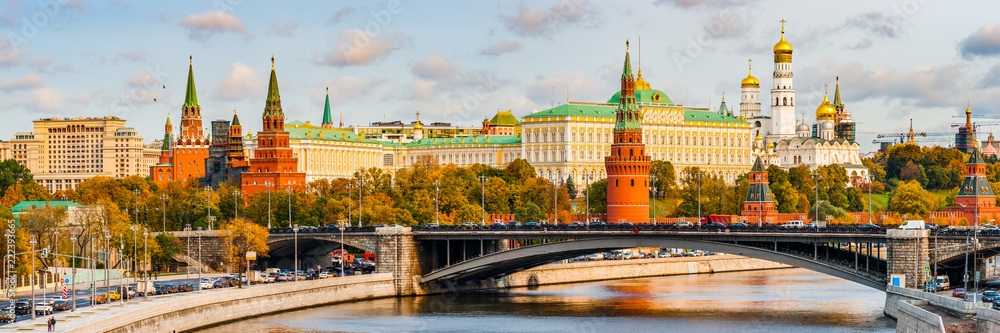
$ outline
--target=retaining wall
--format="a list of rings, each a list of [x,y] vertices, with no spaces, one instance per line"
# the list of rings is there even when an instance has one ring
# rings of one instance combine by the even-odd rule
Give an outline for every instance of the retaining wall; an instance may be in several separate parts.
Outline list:
[[[67,332],[119,332],[123,333],[140,332],[183,332],[242,319],[334,303],[396,296],[393,274],[370,274],[365,275],[277,284],[217,293],[208,293],[190,298],[186,298],[137,309],[68,330]]]
[[[990,308],[978,308],[976,315],[978,331],[991,333],[1000,332],[1000,311],[994,310]]]
[[[927,305],[928,301],[916,300],[907,300],[898,302],[897,332],[927,332],[946,333],[941,316],[918,307],[918,305]]]
[[[886,291],[886,302],[884,308],[884,312],[887,316],[898,319],[898,307],[899,301],[916,300],[926,301],[931,305],[938,307],[960,318],[973,318],[976,314],[977,308],[991,306],[987,303],[977,302],[970,302],[959,299],[953,297],[924,292],[923,291],[893,286],[887,286]]]

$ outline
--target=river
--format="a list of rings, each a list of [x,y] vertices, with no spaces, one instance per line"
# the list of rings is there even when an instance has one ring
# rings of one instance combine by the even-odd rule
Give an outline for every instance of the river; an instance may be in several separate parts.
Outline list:
[[[339,304],[255,318],[206,329],[201,332],[610,332],[614,333],[633,332],[895,332],[895,321],[883,315],[884,293],[855,283],[799,268],[788,269],[616,280],[540,287],[534,290],[517,289],[501,292],[385,299]]]

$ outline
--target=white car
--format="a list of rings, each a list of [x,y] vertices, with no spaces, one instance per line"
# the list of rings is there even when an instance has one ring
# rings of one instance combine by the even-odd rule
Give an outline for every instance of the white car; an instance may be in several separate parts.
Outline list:
[[[212,280],[206,279],[202,279],[200,282],[200,289],[212,289],[214,286],[214,281]]]
[[[41,301],[36,304],[34,310],[36,314],[44,315],[48,315],[53,314],[54,310],[51,302],[47,301]]]

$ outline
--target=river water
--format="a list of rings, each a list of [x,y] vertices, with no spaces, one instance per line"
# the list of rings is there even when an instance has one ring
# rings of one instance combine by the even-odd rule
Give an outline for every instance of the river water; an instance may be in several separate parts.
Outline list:
[[[202,332],[610,332],[614,333],[635,332],[895,332],[895,322],[883,315],[884,293],[852,282],[797,268],[774,270],[630,279],[538,287],[534,290],[517,289],[501,292],[386,299],[340,304],[256,318],[207,329]]]

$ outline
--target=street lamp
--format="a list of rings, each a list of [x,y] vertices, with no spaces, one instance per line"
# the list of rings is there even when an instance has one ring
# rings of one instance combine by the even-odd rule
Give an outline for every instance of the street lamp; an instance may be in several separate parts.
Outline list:
[[[203,232],[202,227],[198,227],[197,231],[198,239],[198,252],[199,256],[198,265],[198,291],[202,290],[201,283],[202,285],[202,275],[203,267],[201,245],[201,236]]]
[[[698,184],[698,211],[697,222],[698,226],[701,226],[702,217],[701,216],[701,185],[703,174],[702,172],[698,171],[694,175],[697,180]]]
[[[30,280],[31,284],[31,301],[30,303],[32,308],[31,311],[31,319],[33,320],[37,317],[34,310],[35,300],[35,264],[34,266],[35,258],[34,249],[37,242],[35,235],[31,235],[30,238],[29,243],[31,247],[31,276]]]
[[[814,179],[815,195],[815,201],[816,207],[815,212],[814,221],[820,221],[819,212],[818,188],[819,186],[818,182],[821,177],[821,176],[818,172],[813,173],[812,178]]]
[[[71,262],[73,263],[72,272],[72,278],[71,282],[72,292],[72,305],[71,311],[75,312],[76,308],[76,299],[75,286],[76,266],[75,262],[76,258],[75,253],[75,241],[78,239],[71,233],[70,241],[71,243]]]
[[[190,224],[186,224],[183,230],[185,232],[186,244],[187,244],[185,248],[185,255],[188,259],[189,262],[190,260],[190,236],[191,226]],[[186,278],[189,278],[190,273],[190,269],[189,265],[190,264],[186,265]]]
[[[554,175],[552,180],[553,188],[554,201],[553,202],[553,219],[552,217],[553,224],[558,224],[558,215],[557,211],[558,205],[558,184],[557,182],[559,177],[556,175]]]
[[[120,277],[120,282],[119,287],[121,302],[123,306],[126,301],[127,297],[127,290],[124,279],[124,273]],[[124,239],[120,239],[119,258],[119,264],[124,262],[123,258],[124,250]],[[121,266],[120,264],[120,269],[124,272]]]
[[[869,207],[868,222],[870,224],[872,224],[872,213],[873,215],[872,206],[872,184],[875,179],[874,175],[869,174],[869,181],[868,186],[869,198],[868,203]]]
[[[299,230],[299,228],[298,224],[293,224],[294,242],[294,281],[297,282],[298,280],[298,273],[297,248],[297,234]]]
[[[340,277],[344,276],[345,257],[344,242],[344,231],[346,227],[348,221],[340,220],[339,227],[341,234],[341,240],[340,263]]]
[[[133,248],[132,259],[133,267],[132,271],[138,264],[137,260],[137,229],[138,229],[137,225],[133,225],[129,228],[133,231]],[[138,283],[138,276],[136,275],[137,276],[133,276],[133,280]]]
[[[206,192],[206,210],[207,214],[206,221],[207,222],[209,226],[209,230],[211,230],[211,224],[212,220],[211,211],[211,187],[209,186],[205,186],[204,188]]]
[[[288,221],[291,225],[292,221],[292,216],[291,205],[291,200],[292,188],[287,186],[285,190],[287,194],[288,204]]]
[[[653,224],[655,225],[657,221],[656,210],[656,195],[653,195],[652,206],[653,204]],[[650,174],[650,182],[651,188],[655,187],[655,185],[657,181],[657,176],[654,174]]]
[[[589,227],[589,223],[591,222],[589,214],[590,214],[589,203],[589,191],[593,177],[590,173],[586,173],[586,175],[584,176],[587,181],[586,198],[586,223]]]
[[[131,192],[135,195],[135,210],[134,215],[135,213],[135,218],[134,223],[138,223],[138,195],[142,192],[137,189],[135,189]]]
[[[362,199],[363,189],[364,183],[363,174],[359,173],[359,180],[358,178],[359,183],[358,187],[359,205],[358,227],[362,227]]]
[[[233,190],[232,195],[233,193],[234,199],[234,218],[238,218],[238,211],[239,199],[240,191],[238,190]]]
[[[144,239],[144,257],[143,262],[144,260],[143,269],[144,281],[148,281],[148,267],[150,266],[148,254],[148,234],[149,236],[148,229],[144,228],[144,233],[143,231]],[[145,287],[143,293],[146,297],[146,289]]]
[[[59,261],[58,252],[58,246],[59,242],[58,238],[59,234],[58,228],[54,229],[53,234],[55,241],[54,248],[54,252],[55,256],[53,256],[53,260],[55,267],[55,273],[56,277],[59,277],[59,266],[58,259]],[[59,283],[61,283],[61,277],[55,285],[55,288],[58,288]],[[57,289],[53,291],[56,292]]]
[[[440,182],[436,180],[435,180],[433,184],[436,190],[434,204],[435,202],[435,223],[439,225],[439,200]]]
[[[484,175],[480,175],[479,179],[482,185],[482,193],[481,197],[482,203],[482,225],[485,226],[485,220],[486,215],[485,212],[485,183],[488,179],[489,178]]]
[[[165,222],[165,201],[169,199],[169,197],[165,194],[161,194],[160,199],[161,197],[162,205],[162,210],[161,208],[162,214],[162,219],[163,227],[162,231],[166,231]]]
[[[350,221],[352,220],[352,200],[351,191],[353,187],[353,183],[349,182],[346,185],[346,186],[348,190],[348,215],[349,215],[347,220]]]
[[[109,298],[110,296],[110,282],[109,277],[110,255],[109,257],[110,249],[110,230],[104,227],[103,232],[105,240],[105,250],[106,248],[105,257],[105,275],[106,289]]]
[[[272,213],[271,206],[271,191],[274,185],[269,182],[270,181],[265,181],[265,187],[267,188],[268,192],[268,222],[267,227],[270,231],[271,227],[271,217]]]

